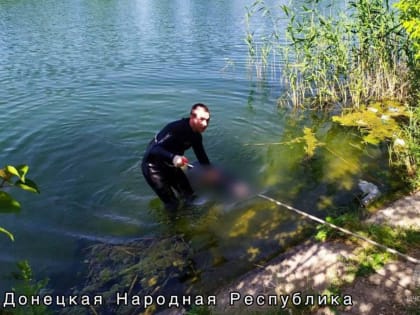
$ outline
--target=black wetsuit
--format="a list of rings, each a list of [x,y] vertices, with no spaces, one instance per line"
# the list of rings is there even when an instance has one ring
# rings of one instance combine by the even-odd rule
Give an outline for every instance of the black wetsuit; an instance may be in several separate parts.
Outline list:
[[[187,199],[192,198],[194,193],[188,180],[182,169],[175,167],[172,162],[175,155],[184,156],[184,151],[192,147],[199,162],[204,165],[209,165],[210,163],[202,143],[202,137],[201,133],[193,131],[189,124],[189,118],[184,118],[168,124],[161,130],[149,144],[144,155],[142,163],[142,171],[145,178],[148,183],[164,203],[166,208],[173,211],[179,207],[179,198]]]

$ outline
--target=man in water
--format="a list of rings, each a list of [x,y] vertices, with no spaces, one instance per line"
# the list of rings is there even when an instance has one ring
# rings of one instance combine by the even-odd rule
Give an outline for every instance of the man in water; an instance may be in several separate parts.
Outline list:
[[[201,165],[211,165],[203,146],[202,139],[202,134],[208,126],[210,119],[210,115],[208,107],[200,102],[192,106],[189,118],[184,118],[170,123],[163,128],[152,140],[149,144],[144,155],[142,163],[142,172],[147,182],[163,202],[167,210],[174,211],[179,207],[181,199],[187,205],[192,205],[197,198],[185,174],[181,168],[183,166],[188,165],[188,160],[184,155],[184,151],[192,147],[198,160]]]

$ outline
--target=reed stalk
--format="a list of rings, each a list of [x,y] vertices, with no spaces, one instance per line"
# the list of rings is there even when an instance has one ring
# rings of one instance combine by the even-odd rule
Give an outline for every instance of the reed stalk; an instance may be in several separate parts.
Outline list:
[[[251,62],[258,67],[257,77],[262,77],[269,61],[269,53],[283,56],[282,81],[288,87],[280,102],[296,108],[328,108],[332,105],[359,107],[363,104],[382,99],[405,100],[410,86],[408,73],[407,35],[402,29],[395,11],[389,6],[388,1],[378,0],[357,0],[346,2],[345,7],[337,8],[339,2],[315,1],[306,0],[300,8],[294,8],[292,4],[281,7],[283,14],[289,20],[285,32],[286,42],[278,42],[282,36],[278,32],[279,27],[276,23],[271,10],[267,8],[264,1],[254,1],[252,10],[248,10],[247,21],[248,29],[253,15],[263,12],[275,27],[273,33],[268,36],[263,36],[264,40],[258,48],[255,44],[256,40],[248,41]],[[324,8],[320,8],[320,4],[324,4]]]

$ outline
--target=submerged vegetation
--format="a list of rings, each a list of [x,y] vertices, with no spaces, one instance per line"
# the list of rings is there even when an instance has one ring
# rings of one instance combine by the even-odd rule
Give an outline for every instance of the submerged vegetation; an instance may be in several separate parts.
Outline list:
[[[333,116],[333,121],[347,127],[356,127],[361,131],[362,143],[376,145],[386,142],[389,148],[389,159],[393,166],[403,171],[402,176],[415,191],[420,185],[420,177],[417,165],[420,163],[419,134],[420,124],[419,95],[416,91],[420,81],[418,62],[420,55],[420,4],[412,0],[401,0],[394,6],[387,0],[357,0],[342,2],[332,0],[318,1],[303,1],[301,6],[284,5],[269,8],[263,0],[257,0],[247,10],[246,19],[248,30],[246,38],[250,64],[254,66],[258,77],[262,77],[270,69],[275,69],[275,61],[279,58],[284,61],[281,65],[281,77],[285,92],[279,99],[279,105],[299,109],[340,110],[340,115]],[[261,14],[271,30],[270,34],[256,34],[252,29],[252,17]],[[285,32],[280,33],[278,23],[284,19],[288,20]]]
[[[146,295],[155,296],[162,294],[168,295],[184,287],[182,282],[190,275],[194,273],[194,267],[190,259],[192,253],[188,244],[181,237],[176,236],[159,239],[145,239],[122,245],[102,244],[96,244],[89,248],[86,260],[89,266],[89,273],[82,288],[74,288],[74,294],[93,295],[101,294],[105,303],[98,306],[79,305],[63,309],[62,314],[82,314],[87,313],[100,314],[104,313],[115,314],[137,314],[144,310],[146,314],[152,314],[157,311],[155,303],[146,309],[139,303],[119,304],[115,302],[118,292],[123,292],[130,296],[145,297]]]
[[[397,137],[403,132],[399,125],[397,119],[403,117],[408,117],[409,115],[405,107],[398,103],[394,102],[384,102],[376,102],[371,104],[367,107],[364,106],[357,111],[352,111],[348,114],[337,116],[333,116],[332,120],[339,123],[344,126],[353,127],[358,127],[362,134],[364,142],[372,144],[378,144],[385,139],[398,139]]]

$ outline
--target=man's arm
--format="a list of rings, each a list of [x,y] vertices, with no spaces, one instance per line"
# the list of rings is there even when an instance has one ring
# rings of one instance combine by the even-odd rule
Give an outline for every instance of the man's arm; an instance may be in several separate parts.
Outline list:
[[[172,163],[172,159],[176,155],[172,153],[163,148],[162,146],[157,143],[155,143],[151,149],[149,154],[156,157],[160,158],[160,159],[169,163]]]
[[[165,148],[165,144],[173,138],[173,124],[168,124],[160,133],[156,135],[154,139],[154,143],[149,152],[150,155],[155,157],[161,160],[166,162],[171,163],[173,158],[175,154]]]
[[[199,141],[195,141],[192,147],[195,154],[200,164],[205,165],[210,165],[210,162],[208,157],[205,151],[203,146],[201,134],[198,140]]]

